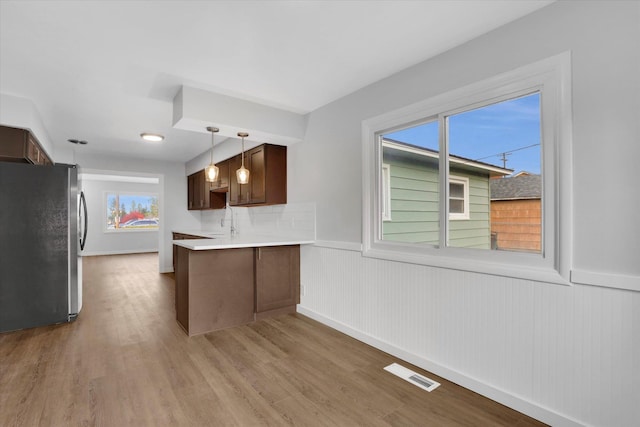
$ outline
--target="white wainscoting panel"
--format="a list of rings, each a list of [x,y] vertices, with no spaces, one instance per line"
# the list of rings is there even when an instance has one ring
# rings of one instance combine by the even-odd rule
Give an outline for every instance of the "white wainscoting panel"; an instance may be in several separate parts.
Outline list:
[[[523,280],[436,268],[362,257],[360,252],[321,246],[306,245],[301,249],[301,280],[306,292],[301,298],[300,311],[369,343],[463,385],[550,424],[559,425],[628,426],[638,424],[640,417],[640,292],[576,285],[568,287]]]

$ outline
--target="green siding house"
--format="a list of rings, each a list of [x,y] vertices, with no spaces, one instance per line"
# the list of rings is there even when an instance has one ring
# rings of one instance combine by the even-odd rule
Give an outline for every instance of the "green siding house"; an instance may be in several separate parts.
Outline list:
[[[382,227],[382,240],[437,245],[439,241],[439,180],[438,176],[439,160],[437,151],[431,150],[384,138],[383,143],[382,185],[381,204],[383,222]],[[449,246],[491,249],[491,239],[489,177],[506,176],[514,171],[485,163],[450,155],[449,160],[450,167],[449,198]]]

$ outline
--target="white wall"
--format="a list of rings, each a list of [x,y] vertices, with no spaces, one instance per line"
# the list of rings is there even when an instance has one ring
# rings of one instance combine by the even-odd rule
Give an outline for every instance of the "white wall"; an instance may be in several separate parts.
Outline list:
[[[201,230],[206,231],[217,231],[230,232],[231,216],[231,210],[234,216],[234,226],[239,234],[254,234],[266,236],[272,235],[281,238],[288,237],[306,240],[316,240],[315,229],[316,220],[314,203],[288,203],[284,205],[261,206],[251,207],[234,207],[230,209],[220,209],[201,212],[202,221]]]
[[[0,93],[0,125],[29,129],[36,137],[45,151],[51,158],[55,158],[56,154],[47,132],[44,126],[39,113],[35,105],[31,100],[6,94]]]
[[[573,228],[573,271],[600,273],[593,276],[595,284],[608,285],[623,276],[628,284],[640,282],[640,222],[636,219],[640,208],[636,162],[640,159],[640,1],[558,2],[466,44],[374,84],[311,113],[305,142],[289,147],[289,201],[316,201],[318,239],[334,243],[302,248],[302,281],[305,291],[300,308],[303,312],[553,425],[637,426],[640,422],[640,292],[575,284],[570,287],[364,258],[359,253],[362,232],[361,121],[565,51],[571,51],[573,79],[573,193],[574,213],[571,223],[559,226]]]
[[[160,215],[161,221],[158,239],[159,265],[160,272],[168,272],[173,271],[172,262],[172,229],[200,229],[200,211],[187,211],[187,180],[184,163],[120,158],[106,155],[85,155],[78,149],[75,154],[75,162],[80,165],[81,170],[91,169],[114,172],[132,173],[133,174],[140,173],[156,175],[160,176]],[[55,161],[64,162],[69,162],[74,159],[59,158]]]
[[[88,217],[87,240],[83,252],[84,256],[96,255],[159,251],[159,230],[122,231],[116,232],[106,230],[105,220],[106,214],[106,193],[110,192],[146,194],[156,194],[160,197],[161,189],[159,184],[155,184],[109,181],[108,180],[86,180],[81,181],[88,209]],[[161,216],[160,223],[164,222]]]

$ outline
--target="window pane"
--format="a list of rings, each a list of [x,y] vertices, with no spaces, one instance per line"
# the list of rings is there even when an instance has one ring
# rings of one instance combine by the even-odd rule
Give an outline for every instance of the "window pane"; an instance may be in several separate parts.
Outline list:
[[[156,195],[144,195],[113,193],[107,193],[106,225],[106,230],[111,231],[156,230],[159,228],[158,198]]]
[[[450,192],[450,197],[452,198],[456,198],[463,199],[464,197],[464,186],[463,184],[455,183],[451,183],[449,184]]]
[[[540,97],[538,92],[530,95],[493,104],[447,117],[447,137],[450,156],[449,173],[469,178],[469,219],[465,221],[449,221],[448,234],[448,246],[534,252],[541,252],[541,198]],[[454,188],[450,187],[450,197],[455,197]]]
[[[449,209],[450,213],[464,213],[464,200],[451,199],[450,202]]]
[[[389,166],[390,186],[390,208],[389,221],[384,221],[381,226],[382,233],[381,240],[439,245],[439,158],[438,127],[437,120],[426,123],[383,135],[381,139],[382,149],[382,163]]]

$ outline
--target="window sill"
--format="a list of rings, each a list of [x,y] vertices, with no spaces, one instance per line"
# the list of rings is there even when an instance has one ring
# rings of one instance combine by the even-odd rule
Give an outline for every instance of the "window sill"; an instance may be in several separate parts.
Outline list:
[[[506,254],[511,259],[520,259],[521,262],[511,261],[507,263],[487,260],[485,255],[495,255],[490,252],[486,254],[473,254],[474,250],[464,250],[465,256],[446,254],[447,250],[426,250],[420,253],[397,250],[376,249],[362,250],[362,255],[366,257],[427,266],[441,268],[527,280],[570,286],[571,282],[556,270],[537,259],[533,262],[527,255],[514,253]],[[444,254],[432,254],[433,251],[442,251]]]

